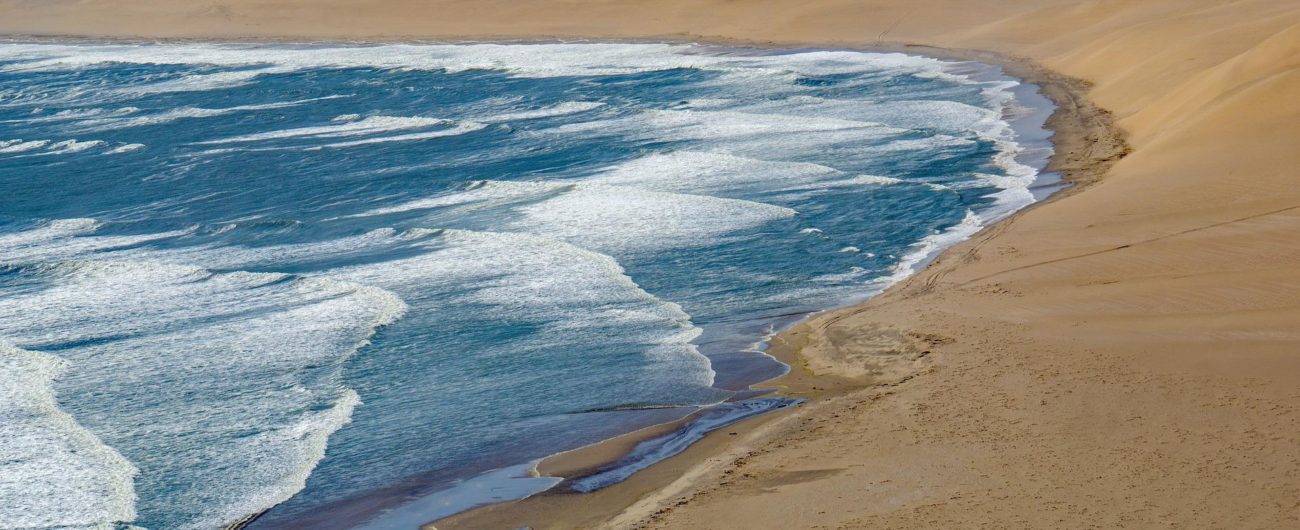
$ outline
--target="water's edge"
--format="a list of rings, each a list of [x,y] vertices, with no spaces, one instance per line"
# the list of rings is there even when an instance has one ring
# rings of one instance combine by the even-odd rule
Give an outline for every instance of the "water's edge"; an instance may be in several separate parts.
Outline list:
[[[710,433],[741,421],[802,404],[803,400],[778,395],[744,401],[732,400],[702,408],[683,419],[674,431],[639,441],[631,451],[588,472],[569,477],[549,477],[538,474],[538,466],[548,459],[564,453],[577,452],[604,442],[566,451],[527,463],[494,470],[458,482],[455,486],[409,502],[381,513],[359,529],[377,530],[408,527],[415,528],[460,513],[491,504],[517,501],[552,491],[559,485],[567,492],[590,493],[625,480],[635,473],[678,455]],[[1054,155],[1049,120],[1059,106],[1044,93],[1039,83],[1009,75],[1006,62],[985,63],[986,57],[972,58],[962,53],[933,55],[903,50],[907,54],[950,61],[966,69],[959,72],[978,81],[1013,81],[1018,84],[1011,89],[1020,108],[1017,114],[1009,115],[1004,111],[1003,118],[1016,133],[1020,150],[1014,160],[1034,169],[1038,176],[1029,189],[1034,194],[1034,202],[1000,215],[958,238],[951,239],[913,258],[905,273],[890,277],[888,282],[871,288],[839,305],[803,315],[792,315],[755,343],[753,350],[771,359],[765,352],[774,337],[813,316],[855,306],[865,302],[923,269],[949,248],[1005,220],[1015,214],[1042,203],[1054,194],[1070,188],[1071,183],[1049,167]],[[773,47],[772,50],[812,50],[901,51],[896,49],[818,47],[812,48]],[[783,375],[749,383],[751,388],[779,378]],[[456,500],[464,502],[458,508],[445,503]],[[513,496],[498,495],[503,491],[515,492]],[[787,373],[790,365],[781,362]]]
[[[655,413],[659,419],[675,415],[670,433],[644,438],[628,453],[595,468],[563,478],[539,476],[538,464],[549,457],[515,464],[497,459],[484,465],[512,464],[464,473],[460,479],[440,485],[427,482],[421,488],[408,490],[408,495],[395,495],[376,492],[376,498],[387,497],[386,502],[371,504],[372,512],[359,518],[375,528],[416,526],[431,519],[438,519],[482,505],[521,499],[565,485],[565,490],[591,492],[619,482],[637,472],[680,453],[707,434],[728,425],[802,403],[799,399],[769,395],[770,391],[753,390],[754,386],[775,379],[769,374],[738,376],[730,388],[751,388],[726,401],[702,406],[680,407]],[[791,314],[775,320],[746,352],[769,363],[780,363],[765,352],[772,338],[812,316],[856,305],[873,297],[927,266],[948,248],[1069,187],[1057,174],[1048,171],[1052,147],[1047,123],[1055,108],[1050,97],[1044,96],[1037,85],[1006,75],[1006,69],[995,61],[988,65],[982,60],[902,50],[911,55],[948,61],[952,72],[981,81],[1008,80],[1016,84],[1012,101],[1023,108],[1009,116],[1005,108],[1001,119],[1015,131],[1015,140],[1007,142],[1015,148],[1015,162],[1033,168],[1032,200],[999,209],[992,207],[949,229],[915,243],[901,259],[896,274],[866,284],[860,293],[851,293],[821,309],[809,313]],[[847,48],[768,48],[772,51],[841,50]],[[254,514],[229,526],[238,529],[256,520],[261,514]],[[432,494],[427,494],[431,487],[443,488]],[[742,373],[742,369],[733,367],[728,370]],[[378,509],[383,506],[392,506],[386,512]],[[856,49],[852,51],[884,51]]]

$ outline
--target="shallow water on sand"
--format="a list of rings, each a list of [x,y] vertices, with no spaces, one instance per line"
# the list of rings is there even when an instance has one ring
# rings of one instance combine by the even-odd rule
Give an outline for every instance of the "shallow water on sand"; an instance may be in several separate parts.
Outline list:
[[[1039,96],[986,66],[902,55],[820,50],[781,51],[652,44],[440,45],[350,46],[0,43],[0,392],[0,522],[19,528],[131,524],[149,528],[215,528],[267,511],[253,526],[351,527],[396,504],[443,490],[454,482],[715,406],[785,369],[758,349],[765,336],[800,315],[864,298],[907,274],[937,250],[1033,201],[1030,187],[1048,153]],[[588,482],[597,486],[626,474],[613,471]]]

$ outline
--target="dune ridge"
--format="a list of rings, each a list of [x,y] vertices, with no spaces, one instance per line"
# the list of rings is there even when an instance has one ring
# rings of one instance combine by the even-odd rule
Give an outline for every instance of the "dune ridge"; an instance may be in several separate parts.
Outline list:
[[[234,0],[155,3],[141,0],[0,0],[0,31],[7,34],[137,37],[352,39],[618,38],[707,40],[836,46],[916,45],[985,50],[1027,60],[1091,84],[1087,97],[1112,113],[1132,152],[1116,162],[1111,141],[1087,131],[1061,141],[1056,168],[1087,176],[1090,169],[1105,169],[1089,186],[1022,213],[949,250],[924,271],[864,305],[818,316],[782,335],[773,344],[796,360],[793,375],[774,384],[812,399],[805,406],[728,429],[620,486],[582,497],[551,495],[471,512],[439,523],[441,529],[517,523],[538,527],[765,528],[1154,526],[1276,528],[1300,525],[1300,274],[1300,4],[1284,0],[812,0],[807,2],[699,0],[370,1]]]

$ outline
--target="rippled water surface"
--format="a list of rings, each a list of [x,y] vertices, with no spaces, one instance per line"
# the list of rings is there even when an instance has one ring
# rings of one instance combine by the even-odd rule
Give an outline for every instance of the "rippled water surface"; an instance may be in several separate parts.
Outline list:
[[[820,50],[772,51],[648,44],[298,46],[266,45],[0,43],[0,508],[0,526],[29,528],[128,523],[149,528],[216,528],[270,509],[253,526],[350,526],[410,498],[446,489],[452,481],[511,466],[724,402],[785,368],[756,349],[766,335],[800,315],[861,299],[909,272],[937,249],[1034,200],[1029,190],[1047,148],[1032,116],[1033,92],[985,66],[902,55]]]

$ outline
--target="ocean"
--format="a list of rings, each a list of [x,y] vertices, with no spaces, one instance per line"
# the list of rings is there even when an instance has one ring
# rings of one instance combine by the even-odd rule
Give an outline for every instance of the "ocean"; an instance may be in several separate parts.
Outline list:
[[[547,455],[693,414],[687,427],[568,487],[589,492],[684,448],[706,430],[794,402],[748,388],[787,369],[763,352],[765,339],[805,315],[864,300],[922,266],[939,251],[1055,190],[1051,175],[1040,174],[1052,150],[1043,124],[1052,107],[1035,89],[982,64],[899,54],[820,49],[783,50],[651,43],[451,44],[251,44],[10,42],[0,47],[0,528],[297,528],[407,528],[481,503],[535,493],[557,480],[526,477],[529,464]]]

